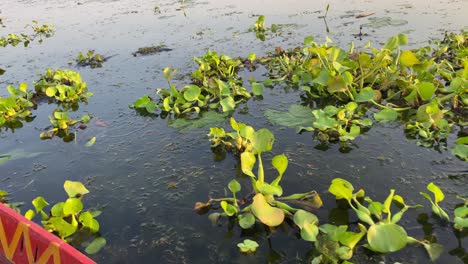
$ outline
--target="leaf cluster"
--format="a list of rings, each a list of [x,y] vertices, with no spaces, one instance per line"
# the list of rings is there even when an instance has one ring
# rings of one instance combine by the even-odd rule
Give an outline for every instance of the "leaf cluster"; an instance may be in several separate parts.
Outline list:
[[[85,233],[91,238],[96,237],[97,242],[85,243],[88,244],[86,251],[96,253],[101,247],[105,245],[105,239],[100,236],[99,231],[100,227],[99,223],[95,218],[102,213],[99,211],[89,211],[85,210],[82,200],[83,196],[89,192],[85,186],[81,182],[65,181],[64,185],[64,189],[68,196],[67,201],[55,203],[47,213],[44,209],[50,205],[42,196],[36,197],[32,202],[34,210],[30,209],[25,213],[25,217],[31,220],[37,215],[40,215],[42,226],[50,232],[58,236],[62,239],[68,242],[76,242],[76,238],[80,236],[80,244],[85,242],[82,237]]]

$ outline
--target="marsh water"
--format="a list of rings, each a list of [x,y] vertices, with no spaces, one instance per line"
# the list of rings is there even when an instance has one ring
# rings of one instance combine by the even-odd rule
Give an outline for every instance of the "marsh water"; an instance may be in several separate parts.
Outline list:
[[[226,183],[236,177],[246,189],[249,182],[241,176],[238,159],[231,155],[220,157],[213,154],[207,137],[208,127],[182,130],[173,128],[171,118],[141,115],[129,107],[138,97],[168,86],[161,71],[168,66],[179,69],[175,82],[176,86],[183,86],[196,66],[192,58],[211,50],[234,57],[244,57],[253,52],[260,56],[278,47],[292,48],[302,44],[304,37],[313,35],[319,43],[328,35],[334,42],[344,47],[352,40],[358,48],[369,41],[378,46],[397,33],[407,33],[410,47],[426,45],[431,38],[442,38],[445,31],[458,32],[467,26],[468,0],[424,1],[360,1],[354,0],[332,1],[228,1],[222,0],[188,1],[182,6],[180,1],[116,0],[1,0],[0,13],[4,26],[0,30],[1,34],[25,31],[24,26],[34,20],[55,26],[56,33],[41,44],[34,42],[28,47],[9,47],[0,49],[0,65],[7,70],[0,78],[1,87],[27,81],[31,88],[45,68],[71,69],[79,72],[94,96],[71,115],[76,118],[87,112],[94,117],[86,129],[78,130],[74,141],[67,143],[58,138],[42,141],[38,135],[50,126],[47,116],[52,114],[56,105],[43,103],[34,112],[36,118],[19,129],[0,131],[0,153],[34,153],[26,157],[20,155],[0,165],[0,188],[10,192],[14,201],[24,201],[23,211],[30,207],[29,201],[41,194],[50,202],[62,201],[65,197],[62,186],[65,180],[83,181],[91,192],[84,200],[86,205],[101,209],[101,233],[107,240],[107,246],[92,258],[99,263],[306,263],[313,245],[300,239],[297,229],[287,225],[271,233],[260,227],[245,232],[225,220],[213,227],[206,215],[198,216],[193,210],[194,202],[224,195]],[[377,200],[384,200],[392,187],[411,204],[422,203],[426,208],[409,211],[402,223],[410,235],[419,239],[434,238],[446,248],[438,263],[467,263],[468,238],[462,234],[455,234],[451,226],[430,215],[430,206],[419,193],[433,180],[447,193],[443,205],[450,213],[457,203],[456,195],[467,196],[468,164],[454,157],[450,152],[451,144],[446,148],[434,149],[420,147],[405,137],[402,124],[378,124],[354,141],[352,146],[344,152],[335,143],[324,149],[308,134],[297,134],[294,129],[274,126],[263,115],[266,109],[287,110],[291,104],[301,104],[300,92],[283,86],[266,89],[262,100],[251,100],[239,107],[232,115],[239,121],[270,129],[276,136],[273,154],[286,153],[291,163],[283,179],[285,193],[305,192],[314,189],[322,196],[324,207],[315,211],[322,223],[346,224],[357,220],[354,215],[337,207],[335,200],[326,190],[334,177],[345,178]],[[353,263],[428,263],[429,259],[422,246],[411,245],[394,254],[375,255],[359,247],[353,259]],[[77,67],[67,63],[88,49],[110,57],[101,68]],[[278,24],[279,32],[261,41],[250,30],[258,15],[265,15],[267,25]],[[236,245],[246,238],[255,239],[261,245],[255,255],[241,255]],[[139,47],[164,44],[173,50],[148,56],[131,56]],[[248,78],[265,79],[263,69],[254,72],[240,71],[245,83]],[[84,147],[91,137],[98,139],[92,147]],[[330,7],[325,24],[322,16],[328,3]],[[369,17],[355,18],[362,13],[376,13]],[[355,38],[362,24],[364,36]],[[0,89],[0,95],[6,95],[6,89]],[[457,136],[453,132],[450,143]],[[219,126],[228,126],[227,120]]]

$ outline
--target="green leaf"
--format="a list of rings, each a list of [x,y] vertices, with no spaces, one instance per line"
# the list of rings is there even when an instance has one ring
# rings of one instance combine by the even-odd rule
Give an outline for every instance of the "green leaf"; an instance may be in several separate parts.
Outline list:
[[[272,148],[275,139],[273,134],[267,129],[263,128],[254,133],[253,137],[252,142],[251,142],[254,149],[257,153],[261,153],[270,151]]]
[[[224,112],[228,112],[234,110],[234,109],[236,105],[234,99],[232,97],[228,96],[220,101],[220,103],[222,107],[222,111]]]
[[[59,236],[63,239],[75,233],[78,227],[65,221],[62,217],[51,217],[48,221],[46,228],[51,228],[51,227],[58,232]]]
[[[237,208],[230,204],[225,201],[222,201],[220,204],[222,208],[226,214],[226,215],[231,216],[236,215],[238,211]]]
[[[239,224],[242,229],[247,229],[252,227],[255,223],[255,218],[253,214],[249,213],[244,213],[246,214],[241,214],[238,216],[238,220]]]
[[[232,180],[228,183],[228,187],[229,189],[232,193],[236,193],[240,191],[241,190],[241,186],[237,180],[234,179]]]
[[[92,147],[90,146],[94,145],[95,141],[96,141],[96,137],[92,137],[85,145],[87,147]]]
[[[406,50],[402,52],[400,56],[400,61],[403,65],[407,67],[411,67],[416,64],[419,64],[420,62],[413,52],[409,50]]]
[[[455,156],[463,160],[468,161],[468,145],[456,145],[451,149],[451,153]]]
[[[333,179],[331,184],[328,190],[331,194],[335,195],[335,196],[337,200],[341,199],[345,199],[349,201],[351,201],[353,193],[354,188],[351,183],[343,179],[339,178],[334,178],[336,179]]]
[[[243,152],[241,155],[241,168],[243,173],[253,178],[255,178],[255,176],[252,171],[254,164],[255,166],[256,159],[254,154],[250,152]]]
[[[428,254],[430,258],[433,262],[438,259],[443,252],[444,250],[443,246],[437,243],[422,243]]]
[[[314,36],[308,36],[304,38],[304,43],[307,47],[308,46],[314,43],[314,38],[315,40]]]
[[[195,85],[188,85],[190,86],[186,86],[185,91],[183,94],[183,95],[185,99],[186,100],[190,102],[195,100],[200,96],[201,92],[201,88]]]
[[[68,198],[64,204],[63,207],[63,213],[65,216],[72,215],[79,213],[83,209],[83,205],[80,199],[78,198]]]
[[[44,208],[50,204],[41,196],[38,197],[36,197],[32,202],[33,205],[37,213],[43,210],[43,208]]]
[[[308,223],[313,223],[314,225],[318,225],[319,221],[319,220],[316,215],[313,214],[304,210],[299,209],[299,210],[296,211],[293,217],[293,220],[296,225],[300,228],[304,228],[305,224]]]
[[[338,124],[336,120],[337,119],[331,118],[329,117],[329,113],[328,115],[324,110],[320,109],[318,110],[316,110],[312,111],[312,112],[316,119],[317,120],[313,122],[313,126],[318,129],[323,130],[330,129],[328,128],[333,128]]]
[[[48,87],[46,90],[46,94],[48,97],[52,97],[55,96],[56,92],[57,94],[57,90],[55,86],[51,86],[53,87]]]
[[[138,108],[142,108],[146,107],[146,105],[152,100],[148,97],[150,96],[144,96],[139,98],[135,101],[134,106],[134,107]]]
[[[246,239],[242,242],[244,243],[238,243],[237,245],[242,253],[254,253],[257,249],[259,246],[259,245],[256,241],[248,240],[250,239]]]
[[[294,128],[298,128],[307,126],[311,126],[314,119],[314,117],[310,108],[300,105],[292,104],[287,112],[271,109],[267,109],[264,113],[265,116],[271,123],[283,126]]]
[[[272,162],[273,168],[274,166],[277,170],[279,174],[277,178],[271,183],[271,185],[276,186],[278,186],[281,180],[284,173],[288,166],[288,158],[284,155],[278,155],[273,158]]]
[[[416,85],[418,93],[423,100],[429,100],[434,96],[436,88],[435,87],[433,83],[427,82],[421,82],[417,84]]]
[[[90,255],[95,254],[101,250],[106,244],[106,239],[102,237],[99,237],[95,239],[85,248],[85,252]]]
[[[373,115],[376,120],[381,122],[384,121],[393,121],[397,120],[398,116],[398,112],[391,108],[385,108],[378,113],[374,113]]]
[[[443,193],[439,187],[432,182],[430,182],[427,186],[427,190],[431,191],[434,195],[435,200],[434,198],[435,203],[438,203],[444,200],[445,197]]]
[[[360,232],[359,233],[351,232],[346,232],[339,237],[339,242],[344,245],[350,248],[350,249],[354,249],[354,248],[359,241],[364,237],[367,232],[367,230],[365,226],[359,223],[358,223],[360,230]]]
[[[81,182],[74,181],[70,181],[66,180],[64,184],[64,188],[66,192],[70,198],[76,197],[78,195],[82,196],[83,195],[89,193],[89,192],[86,188]]]
[[[252,213],[263,223],[266,225],[273,227],[280,225],[284,220],[285,216],[284,211],[278,208],[272,207],[266,200],[262,193],[257,193],[253,198],[253,202],[251,208]]]
[[[374,96],[374,91],[372,88],[368,87],[364,88],[356,95],[355,101],[358,102],[368,102],[372,100],[373,100]]]
[[[259,192],[265,195],[272,195],[281,196],[283,193],[282,187],[277,185],[271,185],[267,183],[258,181],[256,183],[256,187]]]
[[[88,228],[92,233],[98,232],[100,227],[98,221],[94,219],[94,217],[92,213],[88,212],[84,212],[80,214],[78,220],[83,226],[84,227]]]
[[[257,96],[259,96],[263,94],[263,86],[260,84],[256,82],[252,82],[252,93]]]
[[[316,224],[312,223],[304,223],[303,229],[302,227],[300,233],[303,240],[312,242],[316,241],[316,238],[319,232],[319,229]]]
[[[327,85],[327,91],[332,94],[335,93],[341,92],[345,92],[347,90],[347,86],[345,81],[342,76],[335,76],[328,80]]]
[[[29,220],[31,220],[36,214],[33,210],[29,209],[25,214],[25,218]]]
[[[407,234],[405,230],[400,226],[396,224],[390,223],[383,223],[381,222],[370,226],[367,233],[367,240],[371,249],[377,252],[384,253],[395,252],[405,247],[407,243]]]
[[[60,202],[56,204],[51,208],[51,215],[57,217],[62,217],[64,215],[63,212],[63,207],[65,203],[64,202]]]

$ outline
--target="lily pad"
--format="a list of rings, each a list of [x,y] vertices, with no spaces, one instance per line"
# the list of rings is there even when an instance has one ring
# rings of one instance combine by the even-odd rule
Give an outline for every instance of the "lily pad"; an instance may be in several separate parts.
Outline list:
[[[371,226],[370,227],[367,233],[367,238],[369,246],[372,250],[377,252],[384,253],[395,252],[405,247],[407,243],[407,234],[405,230],[400,226],[396,224],[390,223],[378,223]]]
[[[267,109],[264,113],[265,117],[272,123],[277,125],[294,128],[298,128],[306,126],[311,126],[314,119],[314,117],[310,108],[300,105],[291,105],[287,112],[271,109]]]

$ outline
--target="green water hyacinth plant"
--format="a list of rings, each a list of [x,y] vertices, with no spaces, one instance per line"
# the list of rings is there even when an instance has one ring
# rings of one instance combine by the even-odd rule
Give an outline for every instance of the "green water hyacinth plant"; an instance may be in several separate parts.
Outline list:
[[[53,128],[46,132],[41,133],[40,136],[41,139],[52,139],[56,134],[64,138],[64,141],[70,137],[70,139],[74,139],[74,133],[69,134],[69,129],[78,123],[85,124],[89,123],[91,117],[86,114],[82,116],[80,120],[71,119],[68,112],[65,112],[57,110],[53,112],[53,116],[49,116],[50,123],[51,123]]]
[[[425,247],[431,259],[435,259],[441,254],[441,245],[417,240],[407,235],[406,230],[398,223],[402,218],[405,212],[411,208],[419,208],[423,206],[419,205],[407,205],[402,197],[395,194],[395,190],[391,189],[389,195],[383,203],[377,201],[373,201],[370,197],[366,197],[363,188],[354,193],[354,188],[350,182],[340,178],[335,178],[332,182],[329,188],[329,192],[334,195],[337,200],[341,199],[345,199],[351,208],[356,214],[360,221],[369,225],[366,236],[367,240],[367,248],[373,251],[383,253],[395,252],[402,249],[409,243],[419,243]],[[401,209],[397,213],[392,212],[391,208],[392,202],[400,205]],[[362,198],[369,205],[365,206],[361,203]]]
[[[276,155],[272,160],[272,165],[278,173],[275,179],[269,183],[265,180],[265,173],[261,154],[272,150],[274,139],[274,135],[267,129],[260,129],[256,131],[251,127],[238,122],[231,118],[231,125],[236,132],[232,133],[237,135],[230,138],[238,142],[240,148],[244,148],[240,155],[242,172],[246,175],[250,177],[252,188],[255,194],[247,206],[244,201],[241,205],[236,194],[241,191],[241,185],[236,180],[232,180],[228,185],[228,189],[232,192],[232,197],[212,199],[205,203],[199,202],[195,203],[195,211],[203,213],[211,209],[213,202],[219,202],[224,213],[214,213],[209,216],[215,223],[222,216],[232,217],[236,218],[241,228],[247,229],[253,226],[257,220],[261,223],[271,227],[275,227],[282,224],[286,216],[292,216],[297,210],[286,203],[289,201],[301,201],[310,203],[310,207],[314,207],[319,208],[322,204],[321,199],[315,191],[295,194],[283,197],[283,190],[280,184],[282,178],[288,166],[288,158],[284,155]],[[257,175],[253,171],[255,166],[257,166]]]
[[[171,81],[177,70],[170,68],[165,68],[163,72],[165,78],[169,86],[169,89],[157,89],[158,100],[148,95],[139,98],[131,107],[138,109],[143,109],[149,113],[156,113],[157,109],[167,113],[173,113],[177,115],[192,113],[199,113],[203,109],[216,109],[225,112],[229,112],[235,109],[236,105],[246,101],[252,96],[242,84],[242,80],[238,77],[237,73],[242,63],[240,60],[231,58],[225,55],[218,56],[216,52],[208,51],[203,57],[194,59],[199,66],[198,70],[192,73],[192,83],[186,86],[181,89],[177,89]],[[253,86],[252,93],[256,95],[261,95],[261,90]]]
[[[8,93],[11,95],[8,97],[0,97],[0,127],[6,124],[16,122],[21,120],[25,120],[32,117],[32,114],[30,110],[35,104],[31,101],[32,97],[32,92],[27,90],[27,83],[22,83],[17,87],[11,86],[11,85],[7,87]]]
[[[46,96],[55,100],[61,103],[66,103],[87,102],[87,98],[91,97],[94,93],[89,92],[87,88],[86,82],[83,81],[79,73],[70,70],[66,70],[58,69],[57,70],[47,69],[45,74],[41,75],[39,80],[34,84],[37,93],[46,95]]]
[[[361,128],[371,127],[372,123],[372,120],[368,118],[361,118],[362,113],[360,109],[358,109],[358,104],[354,102],[350,102],[342,107],[338,108],[330,105],[322,109],[312,110],[315,120],[312,127],[303,127],[298,130],[301,131],[315,131],[315,137],[323,142],[341,141],[342,142],[351,141],[361,134]]]
[[[102,55],[97,53],[96,54],[94,50],[90,50],[84,55],[81,51],[78,55],[75,60],[78,66],[84,67],[85,66],[90,66],[90,68],[98,68],[102,67],[103,62],[107,61],[106,60]]]
[[[33,20],[32,25],[28,25],[25,27],[30,27],[34,33],[29,35],[24,33],[16,34],[12,33],[5,36],[0,37],[0,47],[12,46],[14,47],[21,43],[26,47],[33,41],[37,38],[39,38],[38,42],[41,43],[43,42],[43,37],[47,38],[51,37],[54,33],[54,29],[53,25],[44,24],[40,26],[37,21]]]
[[[42,196],[36,197],[32,202],[34,210],[30,209],[25,213],[25,217],[31,220],[37,215],[40,215],[42,225],[45,229],[70,243],[76,243],[80,244],[84,243],[83,238],[84,234],[89,234],[86,238],[95,238],[85,250],[88,252],[96,252],[105,245],[105,239],[99,236],[100,223],[95,218],[102,213],[99,211],[91,211],[85,210],[82,200],[83,196],[90,192],[81,182],[65,181],[64,185],[64,189],[68,196],[67,200],[63,202],[59,202],[52,206],[49,212],[45,212],[45,208],[50,205]]]

